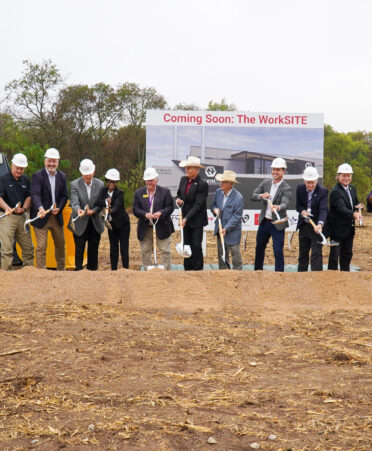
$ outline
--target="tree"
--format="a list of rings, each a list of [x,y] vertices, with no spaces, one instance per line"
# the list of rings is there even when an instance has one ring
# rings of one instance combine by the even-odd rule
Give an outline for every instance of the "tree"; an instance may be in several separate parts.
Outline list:
[[[136,83],[124,83],[117,88],[117,95],[121,103],[122,109],[123,117],[129,125],[132,125],[138,127],[142,126],[146,118],[146,109],[164,109],[167,104],[165,98],[157,92],[155,88],[140,88]]]
[[[21,77],[7,84],[5,88],[6,96],[6,101],[12,104],[8,107],[12,114],[20,123],[26,127],[41,129],[45,136],[45,140],[51,144],[58,142],[59,133],[57,133],[55,107],[55,102],[59,89],[62,85],[63,79],[57,67],[53,64],[51,60],[45,60],[40,64],[33,64],[28,59],[22,62],[25,67]]]
[[[339,133],[333,130],[331,126],[325,125],[324,153],[324,184],[329,190],[335,185],[335,178],[338,166],[343,163],[349,163],[353,169],[353,185],[355,185],[360,201],[364,199],[370,190],[371,170],[369,163],[369,156],[370,150],[366,141],[358,139],[354,141],[349,134]]]
[[[218,103],[219,102],[214,102],[211,100],[209,101],[207,110],[210,111],[234,111],[236,110],[236,106],[233,104],[227,104],[224,98]]]
[[[186,104],[188,103],[178,103],[178,104],[174,106],[173,110],[185,110],[196,111],[200,110],[199,106],[194,103]]]

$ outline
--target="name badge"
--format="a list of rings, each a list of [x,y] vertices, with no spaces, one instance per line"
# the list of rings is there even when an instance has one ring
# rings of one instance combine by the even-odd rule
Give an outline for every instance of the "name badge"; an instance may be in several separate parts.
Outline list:
[[[143,194],[143,198],[148,198],[149,197],[148,194]]]

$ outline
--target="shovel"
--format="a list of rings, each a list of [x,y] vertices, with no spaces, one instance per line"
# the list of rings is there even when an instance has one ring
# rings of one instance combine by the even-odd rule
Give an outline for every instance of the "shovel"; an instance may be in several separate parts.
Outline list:
[[[273,219],[272,224],[279,224],[287,222],[289,218],[288,217],[282,218],[280,218],[279,213],[274,209],[273,211],[277,218],[275,221]],[[272,201],[269,199],[267,199],[268,205],[269,203],[270,209],[273,206]]]
[[[319,243],[326,246],[331,246],[331,247],[340,245],[338,244],[340,243],[333,240],[330,240],[329,243],[323,233],[317,230],[314,221],[310,218],[306,218],[309,219],[309,220],[310,225],[314,228],[314,231],[318,234],[319,234],[322,239],[321,243],[320,241]]]
[[[224,237],[222,233],[222,229],[223,230],[221,221],[220,216],[221,215],[217,214],[219,230],[219,234],[222,248],[222,255],[221,257],[224,264],[227,269],[231,269],[231,267],[229,263],[226,259],[225,246],[224,241]]]
[[[367,227],[367,225],[363,224],[363,219],[361,218],[358,222],[360,223],[355,224],[356,227],[361,228]],[[359,213],[361,216],[362,209],[363,208],[358,208]]]
[[[182,220],[183,222],[182,211],[182,207],[178,205],[179,211],[179,221],[181,237],[181,242],[176,244],[176,250],[178,254],[185,258],[187,258],[191,257],[192,253],[190,245],[184,245],[183,229]]]
[[[29,228],[27,226],[31,223],[35,221],[40,218],[41,218],[41,215],[37,215],[35,218],[31,219],[27,219],[24,223],[24,229],[25,233],[28,233]],[[49,209],[45,211],[45,215],[50,213],[55,207],[56,205],[54,204],[53,203]]]
[[[84,209],[84,213],[79,214],[76,218],[72,218],[72,216],[71,214],[70,221],[70,228],[74,233],[75,231],[75,221],[76,221],[80,218],[85,215],[85,211],[86,213],[89,209],[89,205],[87,204]]]
[[[1,215],[0,218],[1,219],[12,214],[16,209],[20,207],[21,203],[22,202],[18,202],[15,207],[10,210],[7,212]]]
[[[153,228],[153,243],[154,261],[154,265],[150,266],[147,267],[147,270],[152,270],[157,268],[160,269],[164,270],[164,265],[158,265],[157,262],[156,240],[156,225],[159,219],[157,219],[154,223],[151,219],[151,221]]]
[[[109,215],[109,206],[106,198],[105,202],[106,208],[105,207],[104,219],[105,227],[106,225],[107,229],[112,230],[112,227],[108,219]]]

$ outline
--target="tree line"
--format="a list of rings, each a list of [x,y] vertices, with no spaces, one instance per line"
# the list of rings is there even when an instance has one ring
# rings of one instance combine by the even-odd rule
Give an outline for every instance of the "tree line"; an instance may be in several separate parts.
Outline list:
[[[142,175],[145,164],[145,115],[147,109],[171,109],[164,96],[152,87],[140,87],[137,83],[125,82],[115,87],[104,83],[97,83],[91,86],[84,84],[68,84],[58,68],[50,59],[37,64],[26,60],[20,77],[8,83],[4,88],[0,118],[0,150],[9,156],[18,152],[25,153],[29,160],[28,175],[43,167],[43,156],[46,148],[55,147],[60,150],[63,159],[59,166],[66,172],[69,180],[79,177],[78,167],[81,159],[90,158],[95,162],[98,174],[102,174],[110,167],[118,168],[122,176],[122,187],[127,194],[127,203],[130,203],[134,190],[143,183]],[[354,172],[353,181],[361,198],[365,197],[371,188],[372,146],[372,133],[363,131],[344,133],[337,132],[330,125],[326,125],[324,132],[324,184],[329,190],[334,184],[336,171],[339,164],[347,162],[353,166]],[[223,100],[219,102],[210,101],[206,110],[215,111],[236,111],[236,106]],[[173,107],[178,110],[201,110],[197,104],[179,103]]]

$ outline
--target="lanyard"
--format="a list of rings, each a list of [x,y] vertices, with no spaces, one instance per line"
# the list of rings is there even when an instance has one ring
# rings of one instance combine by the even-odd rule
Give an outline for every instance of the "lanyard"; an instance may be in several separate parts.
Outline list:
[[[147,189],[147,192],[149,201],[150,211],[151,215],[153,212],[153,202],[156,191],[156,187],[154,191],[154,192],[151,196],[148,191]]]

